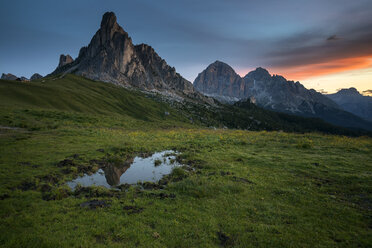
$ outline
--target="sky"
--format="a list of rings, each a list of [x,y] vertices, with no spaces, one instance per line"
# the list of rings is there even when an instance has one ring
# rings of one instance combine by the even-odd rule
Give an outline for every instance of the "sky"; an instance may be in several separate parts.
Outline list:
[[[282,75],[290,80],[299,81],[307,87],[323,92],[333,93],[342,88],[356,87],[360,92],[372,90],[372,0],[366,0],[202,0],[138,0],[134,1],[120,0],[66,0],[62,1],[46,0],[0,0],[0,72],[29,77],[36,72],[45,75],[53,71],[57,65],[60,54],[69,54],[75,59],[81,47],[89,44],[91,38],[99,28],[102,16],[108,10],[116,13],[118,23],[128,32],[135,44],[144,43],[151,45],[155,51],[188,80],[193,82],[197,75],[211,63],[220,60],[230,65],[242,76],[259,66],[266,68],[270,73]]]

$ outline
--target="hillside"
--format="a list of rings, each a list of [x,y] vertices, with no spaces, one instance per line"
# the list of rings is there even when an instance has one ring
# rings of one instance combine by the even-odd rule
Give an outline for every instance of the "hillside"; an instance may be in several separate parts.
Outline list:
[[[59,111],[84,114],[88,115],[126,117],[147,121],[159,121],[165,119],[165,112],[171,112],[167,120],[183,119],[175,113],[167,104],[160,102],[155,102],[139,91],[130,90],[111,84],[94,81],[81,77],[73,75],[68,75],[62,78],[52,77],[37,80],[31,83],[26,83],[0,80],[0,105],[2,109],[28,109],[54,111]]]
[[[326,133],[349,135],[365,135],[369,133],[358,130],[350,130],[333,126],[318,119],[311,119],[282,114],[262,109],[248,102],[233,106],[221,104],[217,105],[200,104],[185,100],[180,102],[159,94],[145,93],[132,89],[128,89],[112,84],[94,81],[78,76],[69,74],[61,78],[60,76],[41,79],[29,83],[0,80],[0,110],[2,114],[0,120],[0,125],[6,126],[25,127],[32,129],[44,128],[47,120],[47,125],[52,126],[61,121],[77,118],[83,123],[89,125],[100,123],[107,126],[129,126],[132,121],[141,121],[144,126],[177,126],[184,127],[193,125],[198,126],[222,128],[226,127],[253,130],[279,130],[291,132],[307,132],[316,131]]]

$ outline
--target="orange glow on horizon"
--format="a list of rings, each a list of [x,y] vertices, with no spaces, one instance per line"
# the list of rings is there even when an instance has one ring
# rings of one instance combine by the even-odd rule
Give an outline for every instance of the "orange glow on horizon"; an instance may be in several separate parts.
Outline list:
[[[320,92],[324,92],[333,93],[342,88],[346,88],[355,87],[361,94],[372,96],[372,92],[362,92],[368,90],[372,90],[372,56],[365,56],[332,60],[322,63],[303,65],[305,66],[287,66],[269,67],[267,68],[270,74],[275,74],[283,76],[288,80],[299,81],[308,89],[312,88]],[[250,71],[254,70],[254,68],[242,68],[237,72],[243,77]]]
[[[368,56],[362,57],[348,58],[331,61],[323,63],[304,65],[306,66],[300,66],[287,68],[283,67],[278,67],[272,68],[272,71],[281,75],[290,80],[298,81],[314,77],[338,73],[342,72],[355,70],[368,68],[372,66],[372,57]]]

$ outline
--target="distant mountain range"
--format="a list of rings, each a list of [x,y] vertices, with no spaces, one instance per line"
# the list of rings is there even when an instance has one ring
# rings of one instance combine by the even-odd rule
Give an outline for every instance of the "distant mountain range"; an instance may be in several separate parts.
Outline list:
[[[10,73],[4,74],[6,73],[2,73],[1,79],[6,80],[24,81],[36,80],[42,78],[43,76],[37,73],[33,74],[30,78],[30,79],[27,78],[23,76],[19,77],[16,76]]]
[[[325,95],[335,102],[344,110],[352,113],[371,122],[372,122],[372,97],[368,96],[364,96],[358,92],[355,88],[351,88],[347,89],[342,89],[337,92],[338,93],[333,94]]]
[[[355,128],[372,129],[372,123],[369,122],[351,113],[346,109],[340,107],[338,103],[334,101],[332,96],[326,96],[312,89],[308,90],[301,83],[287,80],[283,77],[278,75],[270,75],[267,70],[259,67],[255,70],[250,72],[242,78],[227,64],[220,61],[216,61],[210,65],[198,75],[194,82],[194,87],[200,92],[208,96],[213,97],[223,102],[231,103],[248,99],[253,103],[266,109],[308,117],[317,117],[336,125]]]

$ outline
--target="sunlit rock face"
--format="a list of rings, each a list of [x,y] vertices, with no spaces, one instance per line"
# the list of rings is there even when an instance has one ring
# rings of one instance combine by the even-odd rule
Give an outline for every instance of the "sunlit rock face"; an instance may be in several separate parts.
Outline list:
[[[72,62],[58,67],[52,74],[63,73],[61,74],[72,73],[92,79],[151,91],[164,92],[180,96],[191,95],[201,99],[206,98],[195,90],[192,84],[177,73],[174,68],[169,66],[154,50],[153,48],[145,44],[133,45],[132,41],[128,34],[117,22],[114,12],[108,12],[103,15],[100,28],[93,37],[87,47],[81,48],[78,58]]]

